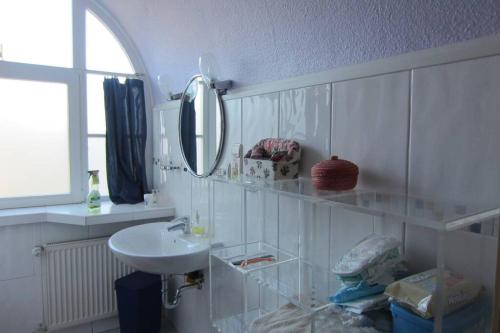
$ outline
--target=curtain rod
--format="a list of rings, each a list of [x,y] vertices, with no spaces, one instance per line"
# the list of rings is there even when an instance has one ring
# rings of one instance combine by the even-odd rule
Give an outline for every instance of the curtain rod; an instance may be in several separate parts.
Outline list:
[[[140,78],[144,78],[145,76],[145,74],[141,73],[132,73],[134,74],[126,73],[110,72],[95,70],[83,70],[82,72],[86,73],[87,74],[94,74],[107,76],[118,77],[125,77]]]

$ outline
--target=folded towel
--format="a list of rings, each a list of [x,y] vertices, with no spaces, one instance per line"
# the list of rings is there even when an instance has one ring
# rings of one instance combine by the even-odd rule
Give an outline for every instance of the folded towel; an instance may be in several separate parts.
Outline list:
[[[358,314],[361,314],[366,312],[384,308],[388,306],[388,296],[383,294],[374,295],[350,301],[336,304],[336,305],[341,306],[344,310]]]
[[[408,274],[408,270],[406,266],[403,262],[396,263],[395,261],[390,261],[383,264],[373,265],[361,272],[357,275],[351,276],[336,276],[341,282],[343,286],[348,287],[353,287],[357,285],[363,281],[370,285],[380,284],[381,285],[388,285],[393,282],[399,279],[406,277]]]
[[[353,286],[348,286],[344,287],[337,291],[334,295],[329,298],[331,302],[336,303],[336,304],[350,301],[362,298],[373,295],[380,294],[384,292],[386,286],[377,284],[373,285],[368,284],[366,281],[360,281],[357,285]]]

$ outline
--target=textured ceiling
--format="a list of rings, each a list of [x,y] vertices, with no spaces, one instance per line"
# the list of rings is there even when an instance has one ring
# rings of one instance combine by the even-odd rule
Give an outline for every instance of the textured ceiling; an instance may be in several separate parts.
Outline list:
[[[221,79],[234,79],[238,86],[261,83],[334,68],[343,65],[358,63],[412,51],[461,41],[500,32],[500,0],[494,0],[157,0],[99,0],[118,20],[138,47],[152,80],[159,74],[168,74],[172,91],[180,91],[188,79],[198,72],[197,61],[199,55],[208,52],[214,54],[221,68]],[[160,94],[155,90],[157,101]]]

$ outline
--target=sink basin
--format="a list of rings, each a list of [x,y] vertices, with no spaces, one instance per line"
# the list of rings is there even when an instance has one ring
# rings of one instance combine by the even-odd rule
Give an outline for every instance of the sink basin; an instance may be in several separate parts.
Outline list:
[[[209,242],[207,238],[193,235],[184,235],[181,230],[172,231],[168,232],[167,228],[176,224],[167,222],[159,222],[140,225],[124,229],[116,233],[109,239],[108,244],[111,250],[120,261],[138,270],[145,272],[159,274],[181,274],[203,269],[208,267],[208,262]]]

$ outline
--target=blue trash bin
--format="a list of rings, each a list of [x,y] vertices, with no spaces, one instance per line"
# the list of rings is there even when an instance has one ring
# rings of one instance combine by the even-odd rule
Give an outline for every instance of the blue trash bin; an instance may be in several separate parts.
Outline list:
[[[118,279],[115,282],[120,328],[120,333],[158,333],[161,328],[161,318],[162,298],[161,291],[162,285],[161,276],[157,275],[140,272],[134,272],[134,273]]]

